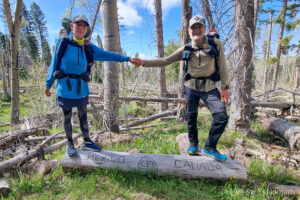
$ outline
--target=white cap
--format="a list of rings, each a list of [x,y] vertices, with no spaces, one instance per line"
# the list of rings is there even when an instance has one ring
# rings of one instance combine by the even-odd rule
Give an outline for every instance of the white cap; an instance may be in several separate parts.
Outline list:
[[[197,15],[192,18],[191,19],[189,22],[189,27],[190,27],[195,24],[198,23],[202,24],[202,25],[206,26],[205,23],[205,18],[204,17],[200,15]]]

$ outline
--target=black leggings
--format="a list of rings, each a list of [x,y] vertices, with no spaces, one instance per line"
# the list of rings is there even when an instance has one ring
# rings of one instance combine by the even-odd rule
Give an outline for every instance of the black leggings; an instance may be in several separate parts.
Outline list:
[[[84,107],[77,107],[79,120],[80,120],[80,128],[82,132],[83,136],[84,140],[85,139],[89,138],[89,132],[87,118],[87,106],[82,106]],[[64,129],[66,133],[67,138],[69,142],[73,141],[72,138],[72,126],[71,122],[72,114],[72,108],[66,108],[62,107],[62,108],[64,115]]]

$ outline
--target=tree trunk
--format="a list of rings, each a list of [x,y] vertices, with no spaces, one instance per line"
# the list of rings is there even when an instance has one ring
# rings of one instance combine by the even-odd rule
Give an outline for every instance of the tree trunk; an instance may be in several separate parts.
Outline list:
[[[90,40],[92,37],[93,32],[94,28],[97,18],[100,8],[102,1],[103,0],[98,0],[97,8],[93,19],[91,25],[91,32],[88,38]]]
[[[11,93],[11,72],[10,74],[11,70],[11,53],[10,42],[9,38],[7,38],[6,43],[6,47],[7,63],[6,68],[7,72],[6,70],[7,74],[7,80],[8,92]]]
[[[1,68],[2,78],[3,86],[4,98],[6,99],[8,98],[8,94],[6,82],[6,73],[4,64],[3,60],[3,56],[1,48],[0,51],[0,62]]]
[[[163,34],[162,15],[162,13],[161,0],[154,0],[155,16],[156,38],[157,36],[157,52],[158,58],[160,58],[164,57],[164,53]],[[159,84],[159,88],[158,86],[159,92],[159,96],[162,97],[166,97],[166,93],[167,91],[166,86],[165,69],[164,67],[160,67],[159,69],[158,67]],[[161,103],[160,106],[160,110],[163,111],[167,110],[168,108],[168,104],[166,103]]]
[[[115,62],[104,62],[104,114],[103,121],[105,129],[115,133],[119,132],[119,73],[119,65]],[[104,0],[102,8],[103,18],[103,24],[104,46],[105,51],[119,52],[119,38],[118,25],[117,4],[117,0]]]
[[[203,9],[205,15],[208,22],[208,26],[209,30],[215,29],[215,25],[213,19],[212,14],[210,9],[209,2],[208,0],[201,0],[202,9]]]
[[[22,16],[22,11],[23,1],[21,0],[17,0],[16,5],[15,13],[14,17],[14,21],[13,21],[11,13],[10,4],[9,0],[3,0],[4,7],[7,24],[9,30],[12,49],[11,47],[11,53],[12,61],[11,65],[12,71],[12,78],[11,99],[11,124],[17,124],[19,121],[19,83],[18,64],[18,43],[19,37],[20,27]]]
[[[254,0],[254,26],[256,27],[257,22],[258,18],[259,6],[259,1],[261,0]]]
[[[284,28],[285,24],[286,10],[287,4],[287,0],[284,0],[283,4],[281,20],[279,32],[278,36],[277,47],[276,55],[277,61],[275,64],[274,69],[272,82],[272,86],[271,89],[275,89],[276,88],[278,72],[280,63],[281,51],[281,46],[280,42],[283,36]]]
[[[300,70],[300,46],[298,46],[296,53],[296,58],[294,63],[295,79],[295,86],[294,91],[297,92],[299,88],[299,83],[300,79],[299,81],[300,76],[299,78]],[[292,95],[292,100],[293,104],[297,103],[296,102],[295,94],[293,92]],[[294,108],[295,106],[294,105],[291,107],[290,114],[292,117],[294,114]],[[298,45],[300,45],[300,41],[299,39]]]
[[[102,151],[99,153],[88,151],[83,151],[78,148],[77,152],[79,156],[74,159],[66,154],[60,163],[65,170],[77,168],[85,170],[96,168],[105,169],[118,169],[125,172],[129,171],[152,172],[160,176],[167,175],[173,175],[175,176],[193,179],[206,178],[220,180],[236,180],[238,184],[247,182],[247,176],[245,168],[240,162],[233,160],[229,160],[225,162],[218,162],[210,158],[203,156],[197,156],[169,155],[149,154],[106,151]]]
[[[182,19],[181,38],[181,45],[183,46],[189,42],[189,33],[188,35],[189,20],[191,19],[192,15],[192,8],[190,5],[190,0],[182,0]],[[183,70],[183,63],[181,60],[180,65],[179,77],[178,94],[178,98],[184,98],[184,89]],[[180,103],[178,104],[177,119],[179,121],[185,121],[186,117],[186,112],[185,103]]]
[[[267,89],[267,83],[268,77],[269,63],[270,51],[271,39],[272,33],[273,15],[273,11],[270,12],[269,27],[268,40],[267,47],[266,60],[268,64],[267,65],[265,69],[264,73],[263,88],[266,93]]]
[[[247,134],[250,130],[251,101],[251,91],[252,81],[253,65],[252,61],[254,44],[253,41],[255,37],[254,22],[254,6],[253,1],[249,0],[245,1],[239,0],[235,0],[235,12],[236,30],[234,36],[234,45],[236,50],[235,55],[235,67],[233,70],[233,77],[232,100],[230,114],[229,128],[237,130]]]

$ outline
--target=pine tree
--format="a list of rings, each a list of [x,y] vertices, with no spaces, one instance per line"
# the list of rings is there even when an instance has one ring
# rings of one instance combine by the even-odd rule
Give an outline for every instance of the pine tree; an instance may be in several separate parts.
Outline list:
[[[34,30],[38,33],[41,47],[42,53],[42,59],[46,64],[49,63],[49,56],[51,61],[51,54],[48,54],[48,48],[50,53],[50,50],[48,42],[45,42],[48,35],[48,33],[46,25],[45,17],[41,9],[36,3],[32,3],[30,12],[31,12],[33,18],[34,24],[33,22],[34,28]]]

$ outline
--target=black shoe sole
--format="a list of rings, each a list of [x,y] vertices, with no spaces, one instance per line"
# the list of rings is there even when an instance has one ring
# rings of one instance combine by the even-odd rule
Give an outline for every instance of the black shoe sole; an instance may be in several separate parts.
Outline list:
[[[102,150],[103,149],[98,150],[90,149],[91,148],[82,147],[82,150],[96,152],[101,152]]]

